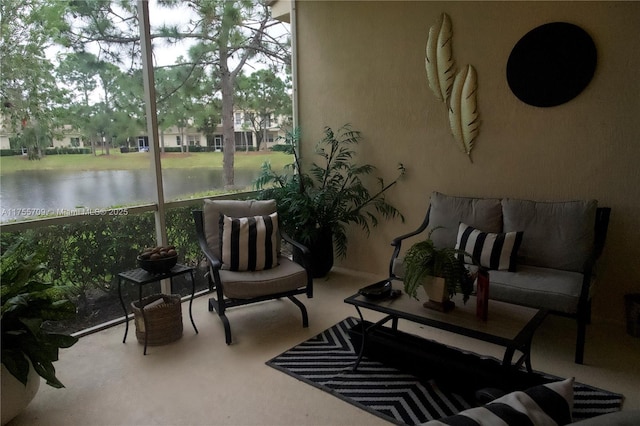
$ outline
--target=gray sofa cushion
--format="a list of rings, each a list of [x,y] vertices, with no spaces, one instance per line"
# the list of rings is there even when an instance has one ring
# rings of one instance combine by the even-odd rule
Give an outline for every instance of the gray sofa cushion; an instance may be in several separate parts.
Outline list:
[[[592,250],[594,241],[594,227],[597,204],[596,200],[582,201],[556,202],[544,202],[524,200],[504,199],[502,203],[502,211],[504,222],[504,232],[524,231],[523,240],[520,247],[518,264],[525,264],[569,271],[582,272],[584,265]]]
[[[502,232],[502,208],[500,199],[488,199],[449,196],[435,191],[430,198],[429,229],[433,229],[438,226],[444,227],[435,231],[432,235],[432,239],[436,247],[455,247],[459,225],[460,221],[482,231],[496,233]]]
[[[538,308],[545,308],[550,310],[572,314],[576,314],[584,276],[581,273],[519,264],[517,272],[500,271],[494,270],[489,271],[490,281],[489,298]]]

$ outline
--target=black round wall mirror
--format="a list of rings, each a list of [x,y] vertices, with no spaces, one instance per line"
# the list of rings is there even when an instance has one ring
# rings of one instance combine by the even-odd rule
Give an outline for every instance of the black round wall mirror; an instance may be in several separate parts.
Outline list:
[[[517,42],[508,58],[506,74],[509,86],[514,94],[525,103],[540,107],[550,107],[565,103],[576,97],[588,85],[594,74],[597,60],[596,47],[591,37],[581,27],[565,22],[555,22],[542,25],[530,31]]]

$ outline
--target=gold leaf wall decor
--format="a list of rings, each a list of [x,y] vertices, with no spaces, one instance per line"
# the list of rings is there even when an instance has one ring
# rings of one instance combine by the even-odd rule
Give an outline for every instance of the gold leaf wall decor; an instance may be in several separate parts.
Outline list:
[[[479,132],[480,123],[477,105],[477,75],[473,66],[467,64],[467,67],[461,70],[456,76],[453,84],[449,101],[449,118],[451,130],[454,137],[462,151],[466,153],[471,160],[470,153],[473,147],[473,143]]]
[[[452,24],[448,15],[443,13],[440,22],[430,27],[426,48],[425,65],[429,87],[438,99],[447,105],[450,128],[455,140],[463,152],[467,154],[472,163],[471,152],[475,140],[478,135],[480,126],[479,112],[477,106],[477,75],[475,70],[470,64],[457,73],[455,61],[452,52]]]
[[[432,26],[429,31],[426,49],[425,65],[426,69],[429,86],[434,93],[437,99],[446,103],[448,99],[454,79],[456,67],[452,52],[452,26],[449,16],[444,12],[440,23]]]

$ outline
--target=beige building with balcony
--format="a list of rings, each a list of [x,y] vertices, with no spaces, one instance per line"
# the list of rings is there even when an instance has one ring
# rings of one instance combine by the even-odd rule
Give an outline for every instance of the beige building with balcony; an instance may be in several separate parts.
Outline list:
[[[159,130],[159,147],[169,148],[182,147],[186,150],[192,146],[205,146],[215,151],[222,151],[223,137],[222,123],[219,123],[213,135],[207,135],[193,126],[182,127],[172,126],[165,130]],[[239,110],[234,113],[235,144],[237,150],[255,150],[258,136],[252,126],[248,112]],[[62,129],[62,136],[53,140],[51,147],[65,148],[70,147],[91,147],[90,139],[85,137],[81,132],[69,124]],[[287,123],[288,118],[284,116],[279,116],[269,120],[268,127],[263,130],[263,143],[260,149],[265,150],[270,148],[279,141],[284,134],[282,128]],[[129,149],[147,150],[149,146],[148,137],[145,130],[138,134],[130,137]],[[0,120],[0,149],[11,150],[10,139],[14,134]],[[106,143],[113,137],[109,135],[102,138],[98,137],[98,143],[102,142]],[[118,147],[113,142],[110,147]]]

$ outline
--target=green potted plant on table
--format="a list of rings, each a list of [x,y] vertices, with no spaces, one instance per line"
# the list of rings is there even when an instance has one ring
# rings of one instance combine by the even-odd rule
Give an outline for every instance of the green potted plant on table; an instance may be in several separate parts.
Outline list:
[[[451,310],[454,306],[450,298],[460,291],[463,295],[463,301],[466,302],[473,290],[473,284],[474,278],[465,265],[463,258],[465,255],[471,257],[468,253],[454,248],[436,248],[431,238],[431,234],[439,228],[435,228],[429,232],[427,239],[416,243],[410,247],[405,256],[403,263],[405,272],[403,279],[405,293],[417,299],[417,290],[422,284],[430,300],[424,303],[424,307],[445,311]]]
[[[22,411],[35,395],[39,387],[40,377],[45,378],[47,384],[56,388],[64,387],[57,377],[53,363],[58,360],[59,348],[69,348],[78,341],[77,337],[50,332],[43,328],[45,321],[54,321],[70,318],[75,315],[75,305],[61,294],[61,288],[39,278],[47,270],[42,261],[43,253],[24,254],[21,250],[22,242],[20,241],[2,252],[0,259],[1,275],[1,352],[2,374],[2,424],[6,423]]]
[[[377,178],[379,186],[377,190],[371,190],[365,185],[364,178],[372,173],[376,167],[369,164],[359,165],[354,162],[356,153],[352,147],[362,139],[361,133],[347,124],[335,132],[329,127],[325,127],[323,139],[316,145],[315,153],[321,158],[320,164],[313,162],[308,173],[302,172],[297,147],[300,137],[299,129],[288,132],[284,142],[289,145],[294,156],[294,163],[287,166],[282,174],[275,172],[267,162],[263,164],[261,173],[255,183],[261,199],[275,199],[278,206],[280,222],[284,230],[294,239],[307,246],[311,250],[312,273],[315,278],[325,276],[333,265],[334,243],[337,256],[341,258],[346,255],[347,243],[346,225],[353,223],[358,224],[369,236],[370,228],[378,225],[378,214],[387,219],[399,217],[404,221],[402,214],[385,200],[385,193],[396,184],[405,171],[401,163],[398,168],[400,174],[390,184],[385,184],[382,178]]]

